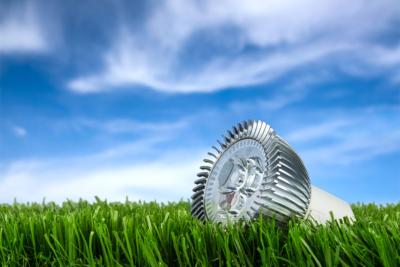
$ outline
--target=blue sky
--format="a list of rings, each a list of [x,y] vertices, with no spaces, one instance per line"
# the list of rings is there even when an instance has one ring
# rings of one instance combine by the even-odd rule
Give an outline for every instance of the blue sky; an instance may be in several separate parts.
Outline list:
[[[226,130],[241,120],[252,118],[266,121],[297,150],[308,168],[313,184],[350,202],[399,202],[400,196],[400,7],[398,0],[364,1],[262,1],[173,1],[164,1],[1,1],[0,9],[0,202],[53,200],[59,202],[68,198],[93,200],[94,195],[113,200],[133,199],[171,201],[190,197],[193,180],[200,164],[207,151]]]

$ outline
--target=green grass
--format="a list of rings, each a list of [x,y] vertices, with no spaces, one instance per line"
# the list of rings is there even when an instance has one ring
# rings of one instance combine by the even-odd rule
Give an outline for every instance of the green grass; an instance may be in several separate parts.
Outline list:
[[[0,205],[0,265],[5,266],[66,266],[80,265],[93,266],[97,265],[118,266],[174,266],[178,265],[199,266],[211,265],[216,266],[345,266],[400,266],[400,204],[383,206],[369,205],[353,205],[357,220],[353,225],[332,223],[325,226],[314,226],[307,222],[290,222],[287,227],[277,227],[273,221],[261,218],[247,225],[239,224],[223,227],[210,223],[202,223],[191,218],[187,202],[165,204],[132,202],[118,203],[109,203],[98,200],[93,205],[85,201],[77,202],[66,202],[60,207],[53,203]]]

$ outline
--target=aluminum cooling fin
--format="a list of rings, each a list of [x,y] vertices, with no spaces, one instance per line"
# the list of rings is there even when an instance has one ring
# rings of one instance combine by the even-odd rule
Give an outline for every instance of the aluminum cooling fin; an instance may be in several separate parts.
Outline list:
[[[345,217],[354,220],[354,215],[349,204],[342,200],[310,184],[310,179],[302,160],[286,141],[279,137],[269,125],[262,121],[248,120],[240,123],[233,127],[213,149],[204,160],[204,165],[200,167],[201,171],[197,174],[198,178],[194,183],[191,212],[193,217],[203,220],[209,220],[222,223],[233,222],[243,219],[249,221],[261,214],[274,218],[281,223],[286,223],[291,217],[310,218],[319,223],[323,223],[331,219],[331,212],[336,220]]]

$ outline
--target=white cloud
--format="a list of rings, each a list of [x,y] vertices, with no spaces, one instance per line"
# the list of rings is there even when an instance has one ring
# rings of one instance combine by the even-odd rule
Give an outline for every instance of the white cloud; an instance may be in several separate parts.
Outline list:
[[[242,114],[248,111],[255,110],[258,112],[263,111],[270,111],[279,110],[287,107],[291,105],[304,99],[308,94],[311,90],[310,89],[317,84],[324,82],[332,78],[328,75],[326,73],[318,72],[311,76],[305,76],[297,78],[293,81],[288,81],[287,85],[283,87],[277,92],[267,99],[262,98],[250,102],[238,101],[232,102],[229,107],[238,114]]]
[[[323,137],[328,137],[326,136],[332,137],[336,136],[338,132],[342,131],[344,127],[345,127],[352,123],[351,121],[341,118],[343,119],[338,119],[331,121],[323,122],[320,124],[310,126],[303,128],[298,129],[294,132],[287,135],[286,139],[290,142],[304,142],[314,140]]]
[[[378,156],[400,151],[400,129],[399,112],[398,108],[388,107],[379,107],[375,108],[357,109],[348,112],[347,114],[337,110],[325,110],[323,113],[323,118],[322,122],[306,123],[303,128],[299,127],[286,135],[288,141],[296,147],[299,147],[299,151],[306,164],[312,165],[315,168],[328,165],[332,166],[347,165],[372,159]]]
[[[104,148],[88,154],[77,154],[73,156],[54,156],[47,158],[27,158],[13,161],[0,165],[0,202],[12,202],[15,197],[19,202],[34,201],[41,201],[44,197],[48,201],[62,202],[68,199],[77,200],[81,198],[94,201],[94,195],[113,201],[123,201],[127,195],[131,200],[140,200],[175,201],[182,198],[186,199],[190,197],[194,179],[200,163],[201,155],[205,155],[203,150],[192,147],[188,149],[178,145],[175,149],[160,149],[160,145],[167,144],[174,138],[178,137],[178,132],[186,129],[189,120],[184,118],[176,121],[155,123],[149,122],[141,124],[135,121],[126,119],[117,119],[105,121],[78,119],[62,123],[64,127],[90,127],[98,132],[102,131],[108,135],[115,133],[140,132],[144,133],[142,137],[135,137],[135,141],[108,145]]]
[[[48,201],[61,202],[68,198],[75,200],[80,198],[91,200],[96,195],[111,201],[123,201],[127,195],[132,200],[146,200],[171,201],[190,197],[194,179],[202,158],[205,154],[203,148],[192,147],[188,148],[177,145],[175,149],[160,149],[159,145],[169,141],[163,137],[164,130],[158,134],[148,125],[154,133],[136,141],[108,147],[93,154],[68,157],[26,159],[0,165],[0,202],[12,202],[15,197],[19,202],[32,201],[41,201],[45,196]],[[399,109],[391,107],[376,107],[369,109],[354,109],[350,114],[337,110],[324,109],[311,119],[309,115],[302,119],[293,120],[292,113],[282,114],[281,119],[292,122],[293,132],[278,131],[299,153],[313,177],[325,176],[329,167],[329,175],[342,175],[341,171],[335,172],[336,167],[347,166],[400,150],[400,135]],[[193,123],[200,123],[199,127],[207,124],[207,115],[201,113]],[[229,110],[220,110],[212,114],[214,120],[219,121]]]
[[[136,61],[137,57],[134,53],[134,49],[124,45],[121,52],[119,49],[116,54],[110,57],[114,58],[106,64],[107,68],[102,74],[74,79],[68,85],[69,88],[80,93],[87,93],[105,90],[118,86],[131,84],[136,85],[144,85],[160,91],[188,93],[191,92],[210,92],[229,87],[239,87],[251,85],[272,80],[289,71],[308,63],[312,63],[320,59],[339,52],[349,50],[349,45],[342,45],[334,46],[324,43],[319,43],[279,53],[269,56],[262,55],[254,56],[243,56],[236,59],[227,59],[217,57],[206,65],[203,69],[194,73],[185,73],[175,79],[176,74],[172,73],[169,66],[161,66],[157,64],[151,65],[150,62],[158,62],[156,58],[146,60],[150,64],[142,64]]]
[[[338,141],[331,144],[327,144],[315,147],[316,148],[307,149],[302,155],[306,161],[310,162],[315,165],[322,164],[334,166],[337,165],[349,165],[356,162],[372,159],[378,156],[383,155],[400,150],[400,130],[378,134],[360,134],[348,133],[348,135],[343,137]]]
[[[388,53],[386,58],[381,58],[385,62],[391,62],[398,52],[370,42],[376,34],[390,30],[400,13],[400,7],[396,0],[374,1],[321,1],[306,0],[298,2],[286,1],[208,1],[202,2],[177,0],[166,2],[157,6],[145,23],[142,30],[138,32],[129,29],[125,24],[114,44],[104,55],[104,68],[100,72],[76,77],[67,83],[69,89],[82,93],[95,92],[126,85],[141,85],[168,92],[208,92],[230,87],[245,86],[270,81],[298,67],[307,67],[314,63],[324,64],[327,59],[335,63],[338,56],[343,60],[336,63],[345,66],[350,62],[361,65],[380,63],[363,58],[373,48],[386,49]],[[220,53],[204,58],[199,66],[193,67],[190,61],[181,58],[183,50],[189,49],[189,54],[198,52],[196,47],[190,47],[190,42],[195,35],[203,31],[208,32],[211,36],[201,37],[198,41],[203,50],[212,50],[214,46],[208,47],[209,41],[223,50],[229,50],[231,54]],[[235,28],[229,35],[224,32],[224,27]],[[244,52],[248,46],[255,48],[256,52]]]
[[[195,161],[197,154],[180,156],[173,152],[164,154],[165,158],[158,158],[151,162],[128,165],[117,165],[105,167],[100,164],[96,166],[87,167],[73,159],[60,159],[55,161],[35,162],[23,161],[12,165],[1,175],[0,186],[0,202],[12,202],[15,197],[20,202],[34,201],[39,202],[44,198],[48,201],[62,202],[68,199],[77,200],[81,198],[88,200],[94,200],[94,195],[113,201],[123,201],[127,195],[132,200],[141,200],[174,201],[189,198],[191,194],[191,190],[199,162]]]
[[[94,137],[101,140],[99,143],[103,143],[103,149],[95,154],[87,156],[83,155],[74,158],[76,162],[90,161],[85,164],[93,163],[94,159],[98,161],[111,160],[122,161],[125,157],[133,158],[150,157],[154,151],[158,151],[157,145],[173,142],[181,133],[189,128],[192,119],[187,115],[176,120],[150,121],[140,121],[122,117],[106,119],[98,119],[82,117],[77,117],[66,120],[49,121],[48,127],[59,134],[69,132],[87,133],[90,132],[94,133]],[[123,141],[122,143],[117,141],[121,139],[119,134],[127,134],[133,141],[129,142]]]
[[[42,52],[47,50],[47,45],[42,27],[38,18],[36,10],[32,3],[25,3],[27,4],[17,6],[8,10],[8,12],[3,14],[3,18],[0,19],[0,53],[6,53]]]
[[[25,128],[19,126],[16,126],[12,127],[12,129],[14,133],[17,137],[25,137],[27,134],[27,132]]]
[[[15,161],[0,167],[0,202],[11,202],[16,198],[18,202],[35,201],[41,201],[44,197],[48,201],[62,202],[68,199],[77,200],[81,198],[94,201],[94,195],[113,201],[123,201],[127,195],[131,200],[175,201],[184,198],[189,198],[196,172],[200,163],[202,151],[193,149],[189,151],[180,149],[160,151],[153,148],[163,140],[152,137],[148,137],[131,143],[124,143],[115,147],[110,147],[92,154],[67,157],[63,156],[48,158],[26,159]]]
[[[186,127],[189,123],[190,118],[186,117],[180,120],[169,122],[168,121],[152,122],[138,121],[126,118],[116,118],[108,120],[98,120],[81,118],[75,119],[71,121],[65,121],[57,124],[58,127],[71,127],[75,129],[90,128],[99,130],[104,131],[108,133],[138,133],[142,132],[151,133],[156,133],[156,132],[165,134]]]

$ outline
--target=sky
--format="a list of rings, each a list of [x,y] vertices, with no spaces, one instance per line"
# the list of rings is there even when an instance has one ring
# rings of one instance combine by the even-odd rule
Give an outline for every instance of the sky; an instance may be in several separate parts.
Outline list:
[[[176,201],[189,198],[201,162],[217,139],[235,124],[245,119],[258,119],[266,122],[298,152],[306,166],[313,184],[352,203],[396,203],[400,201],[400,4],[399,0],[255,1],[194,1],[190,0],[148,1],[0,1],[0,203],[56,201],[85,199],[93,202],[95,196],[111,201],[138,200]]]

